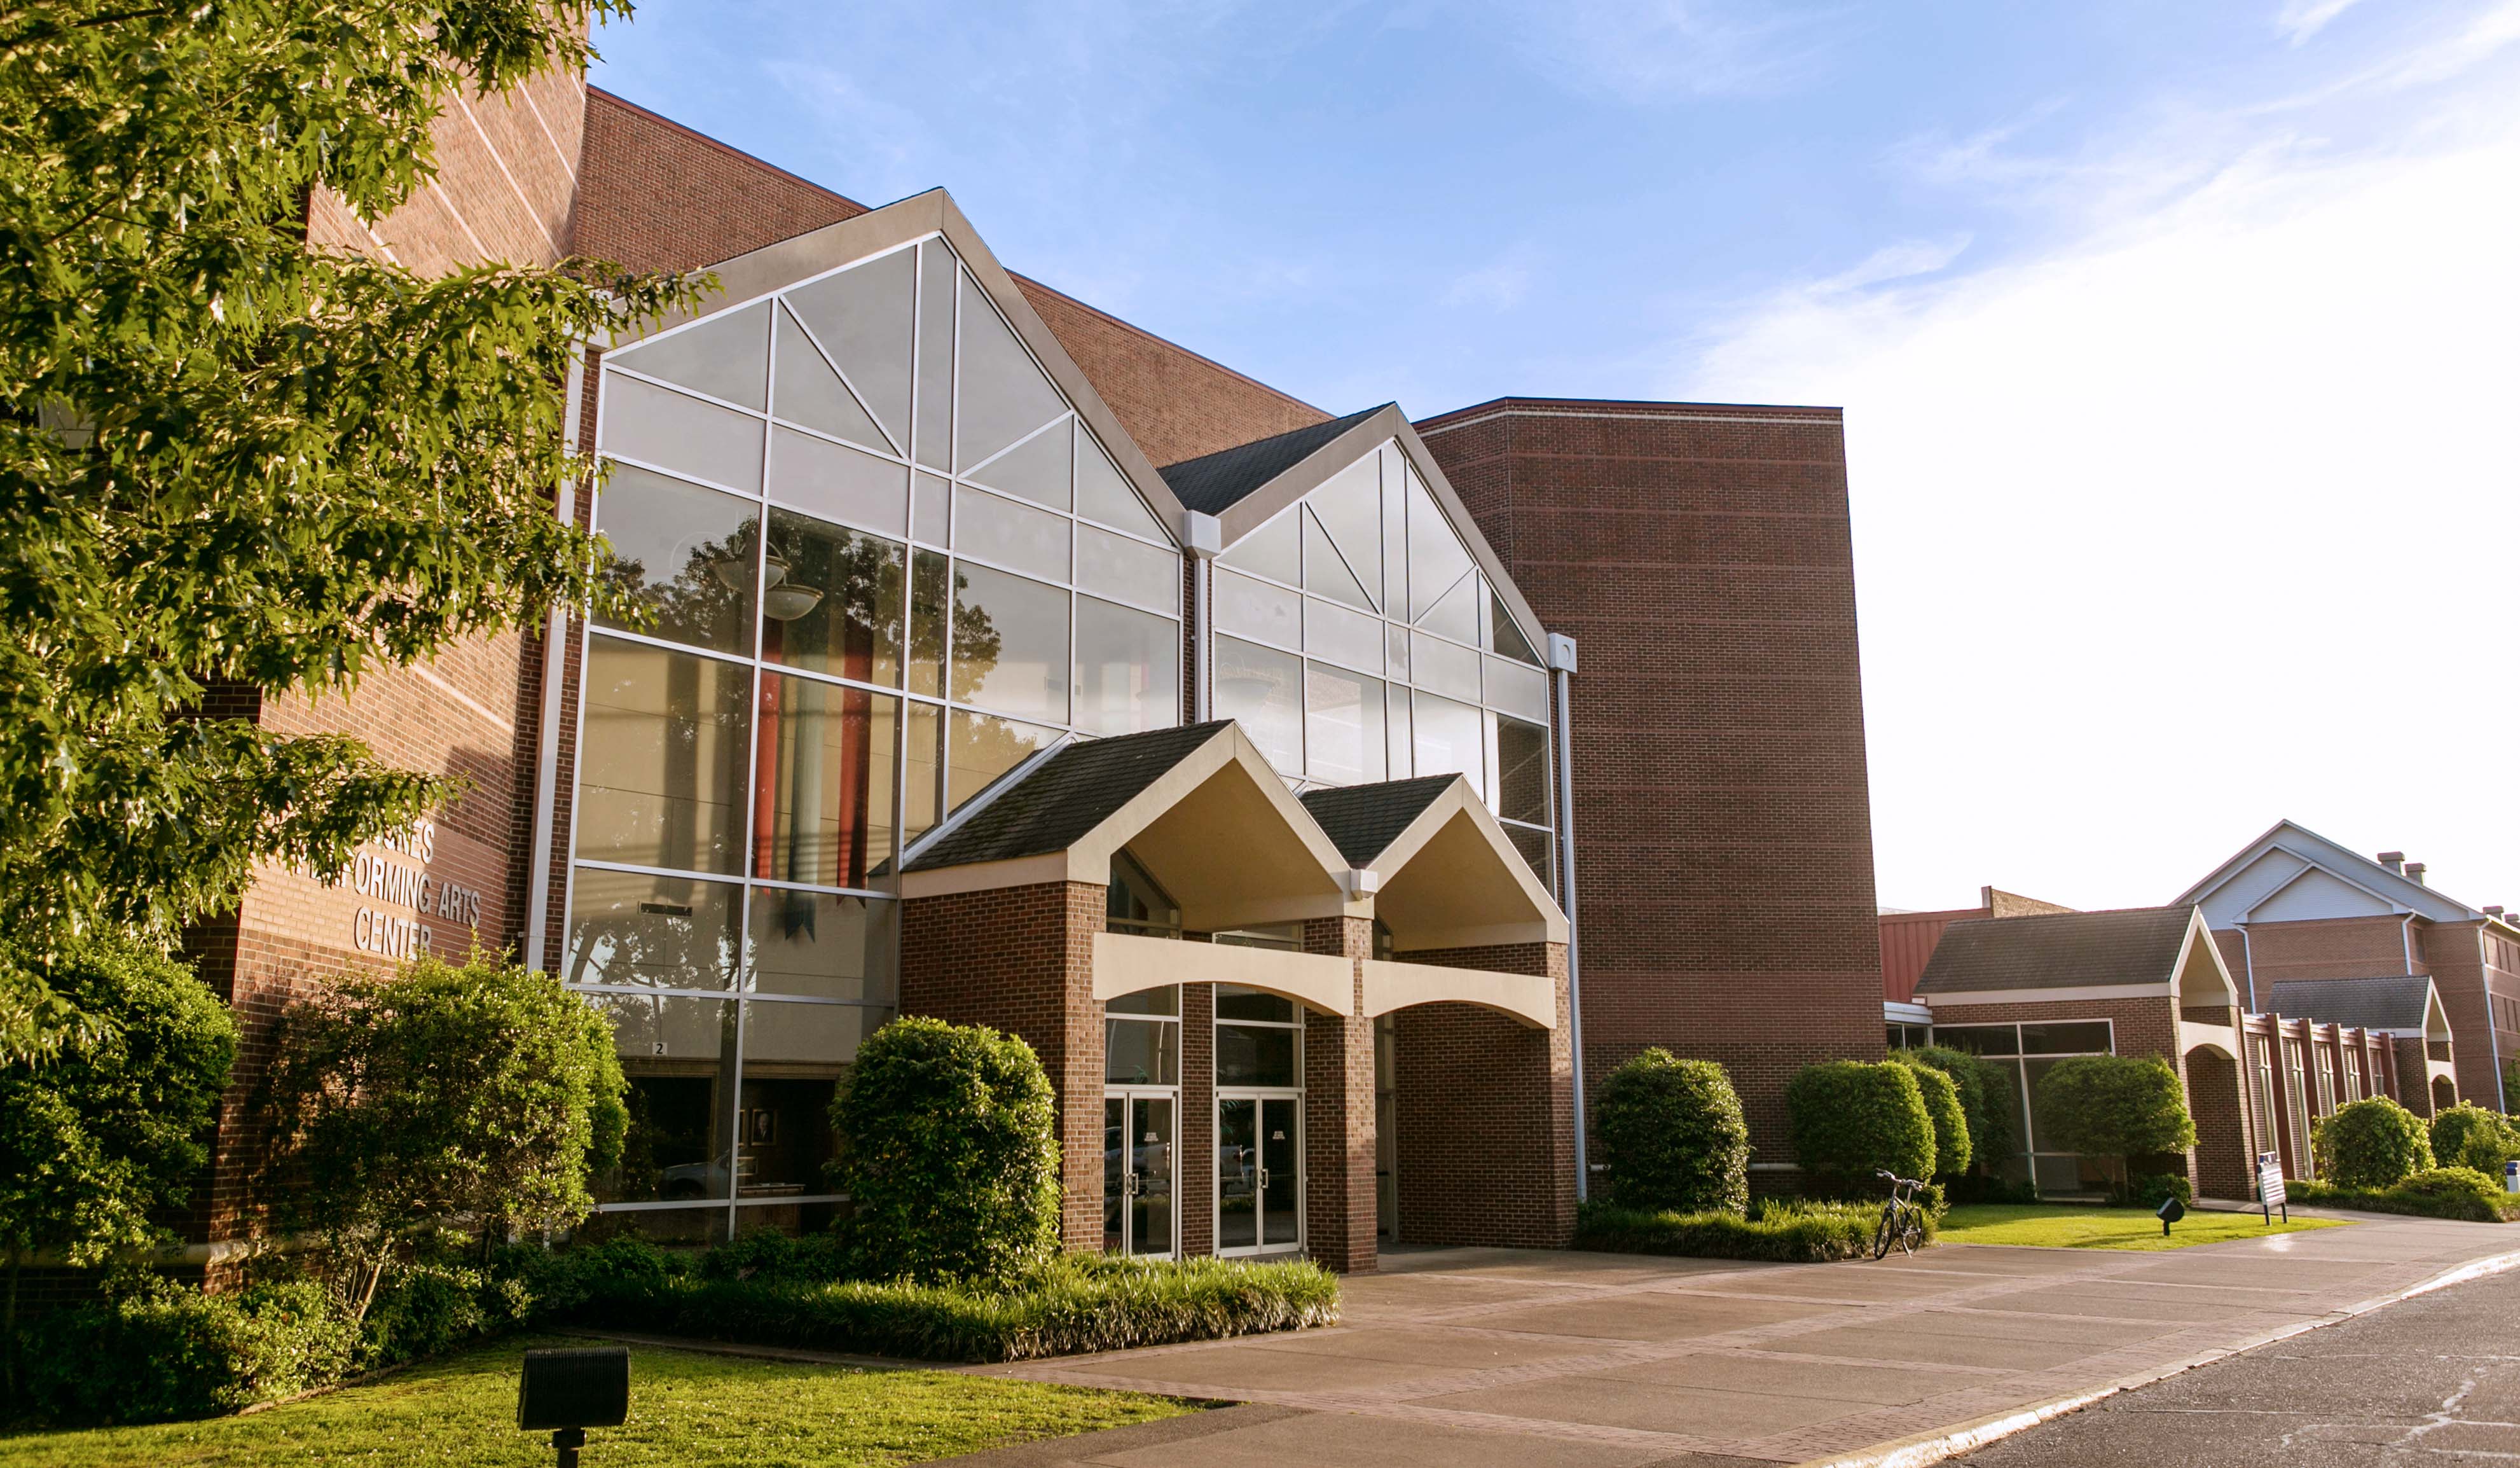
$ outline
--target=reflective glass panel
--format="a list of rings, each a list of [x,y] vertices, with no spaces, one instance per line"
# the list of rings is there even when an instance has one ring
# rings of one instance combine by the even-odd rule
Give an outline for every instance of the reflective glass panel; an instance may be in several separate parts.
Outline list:
[[[954,504],[954,544],[957,551],[1038,576],[1066,581],[1071,573],[1070,547],[1071,523],[1066,517],[966,486],[956,486]]]
[[[948,481],[922,471],[914,475],[912,521],[913,539],[940,547],[949,545],[951,485]]]
[[[1221,635],[1214,638],[1214,709],[1219,717],[1238,720],[1257,748],[1282,773],[1302,773],[1302,675],[1300,659]]]
[[[1507,819],[1541,825],[1550,824],[1550,766],[1548,730],[1542,726],[1501,716],[1498,720],[1498,757],[1497,814]]]
[[[1180,1025],[1174,1021],[1110,1018],[1105,1021],[1106,1056],[1106,1084],[1178,1085]]]
[[[1027,717],[1064,723],[1069,713],[1068,592],[970,563],[956,562],[952,686],[954,700]]]
[[[562,975],[564,983],[721,990],[735,986],[742,888],[736,884],[579,867],[572,874],[571,924]]]
[[[920,549],[913,552],[912,567],[910,645],[908,661],[908,687],[913,693],[942,697],[948,619],[948,557],[941,552]]]
[[[1548,832],[1508,824],[1504,830],[1542,887],[1555,896],[1554,875],[1551,852],[1551,838]]]
[[[893,448],[862,405],[793,319],[783,311],[778,323],[774,410],[779,417],[814,430],[886,451]]]
[[[1360,676],[1314,663],[1306,668],[1305,717],[1307,773],[1314,779],[1340,785],[1375,782],[1384,778],[1385,744],[1383,688],[1379,680]]]
[[[584,681],[574,849],[579,856],[683,870],[734,873],[741,867],[752,672],[745,666],[598,635],[590,639]]]
[[[917,462],[940,470],[949,470],[953,372],[954,307],[958,268],[951,252],[941,241],[931,240],[920,246],[918,391],[916,407],[915,449]]]
[[[2106,1021],[2099,1022],[2024,1024],[2021,1028],[2021,1049],[2024,1054],[2108,1053],[2111,1048],[2111,1027]]]
[[[1303,517],[1305,588],[1317,594],[1330,597],[1365,611],[1373,611],[1372,603],[1338,554],[1330,545],[1327,534],[1307,509]]]
[[[1421,620],[1440,596],[1452,589],[1472,567],[1471,557],[1445,520],[1425,484],[1412,472],[1404,471],[1407,482],[1411,621]],[[1467,609],[1471,634],[1462,640],[1475,640],[1475,607]]]
[[[621,349],[612,359],[620,366],[757,411],[764,407],[769,303],[759,302],[693,324],[653,341]]]
[[[1018,764],[1059,738],[1059,730],[957,711],[950,715],[948,757],[948,813],[960,807]]]
[[[1176,725],[1180,720],[1180,664],[1182,632],[1178,621],[1081,596],[1076,602],[1077,727],[1094,733],[1119,734]]]
[[[752,874],[775,880],[862,889],[889,874],[893,855],[897,698],[812,679],[767,673],[763,674],[754,770],[764,821],[758,834]]]
[[[1385,670],[1394,678],[1405,679],[1410,676],[1410,630],[1396,623],[1386,623],[1384,627],[1385,654],[1387,662]]]
[[[1389,752],[1387,779],[1410,778],[1414,771],[1414,747],[1411,690],[1397,684],[1387,685],[1387,736]]]
[[[1380,605],[1382,559],[1380,541],[1381,509],[1379,488],[1380,455],[1378,451],[1351,465],[1305,497],[1330,541],[1335,545],[1366,595],[1376,606]]]
[[[746,1003],[744,1018],[744,1065],[736,1124],[738,1195],[742,1200],[773,1200],[826,1194],[835,1189],[824,1169],[836,1153],[830,1113],[846,1063],[766,1059],[762,1047],[785,1048],[788,1037],[784,1033],[801,1020],[813,1030],[830,1026],[824,1015],[861,1012],[771,1003]],[[745,1227],[757,1226],[754,1214],[746,1213]]]
[[[1377,452],[1381,482],[1381,539],[1384,579],[1384,614],[1398,619],[1405,619],[1409,602],[1406,525],[1407,499],[1404,491],[1400,452],[1395,445],[1386,443]]]
[[[1289,508],[1219,555],[1219,564],[1234,567],[1291,585],[1300,584],[1301,565],[1300,518],[1297,510]]]
[[[1501,658],[1490,657],[1484,660],[1486,701],[1492,706],[1533,721],[1546,722],[1549,717],[1548,676],[1537,668]]]
[[[1296,1038],[1298,1032],[1295,1029],[1222,1023],[1216,1027],[1216,1083],[1221,1086],[1292,1086],[1297,1084]]]
[[[961,351],[957,426],[957,462],[968,466],[981,462],[1067,411],[1064,401],[968,272],[961,276]]]
[[[1415,766],[1417,775],[1462,772],[1475,791],[1485,795],[1483,720],[1478,710],[1420,692],[1415,696]]]
[[[1167,986],[1117,996],[1105,1001],[1106,1014],[1179,1017],[1180,1011],[1180,989],[1178,986]]]
[[[1491,650],[1514,661],[1536,667],[1542,663],[1530,640],[1524,637],[1502,598],[1491,589],[1490,638],[1487,645]]]
[[[1295,593],[1222,570],[1212,576],[1210,589],[1215,625],[1219,630],[1291,649],[1300,646],[1300,597]]]
[[[1413,634],[1411,665],[1413,681],[1420,687],[1470,703],[1480,699],[1480,655],[1469,648],[1419,633]]]
[[[1007,450],[982,467],[966,472],[973,482],[1062,511],[1069,509],[1072,453],[1070,425],[1064,421]]]
[[[896,966],[898,904],[888,900],[755,886],[749,897],[748,988],[755,992],[793,994],[889,1005],[897,998]]]
[[[1298,1018],[1293,1001],[1281,995],[1231,985],[1219,985],[1215,991],[1215,1013],[1220,1020],[1238,1020],[1292,1024]]]
[[[911,337],[916,251],[902,250],[792,290],[783,298],[848,379],[897,448],[906,442],[911,395]]]
[[[2018,1053],[2018,1037],[2016,1028],[2011,1025],[1958,1026],[1938,1024],[1933,1027],[1933,1043],[1978,1055],[2009,1055]]]
[[[899,464],[782,427],[774,430],[769,495],[823,518],[867,527],[897,538],[906,533],[908,471]]]
[[[1465,574],[1441,596],[1432,608],[1421,617],[1418,623],[1428,630],[1459,642],[1475,645],[1479,638],[1478,616],[1480,608],[1478,577]]]
[[[756,577],[758,504],[626,465],[614,465],[601,489],[597,525],[613,551],[605,575],[639,597],[654,614],[649,624],[632,630],[739,655],[748,654],[752,595]],[[598,624],[623,626],[617,619],[603,618]]]
[[[906,792],[903,818],[903,840],[906,847],[927,834],[941,819],[943,711],[935,705],[913,703],[906,708],[905,755]]]
[[[1089,435],[1080,430],[1077,435],[1077,513],[1125,531],[1169,544],[1172,537]]]
[[[1083,525],[1076,531],[1076,581],[1077,587],[1170,615],[1179,614],[1182,589],[1183,563],[1179,553]]]
[[[761,484],[764,425],[761,420],[619,374],[604,375],[601,445],[605,452],[636,459],[681,474],[749,492],[757,492]]]
[[[609,1020],[629,1091],[625,1098],[630,1120],[619,1166],[592,1180],[599,1202],[702,1201],[728,1198],[734,1170],[734,1070],[736,1062],[736,1003],[717,999],[591,994],[585,998]]]
[[[764,660],[897,688],[901,683],[904,548],[900,544],[775,508],[771,512],[771,558],[766,567],[761,654]]]
[[[1389,624],[1318,599],[1307,599],[1304,604],[1304,647],[1308,654],[1368,672],[1381,671],[1385,629]]]

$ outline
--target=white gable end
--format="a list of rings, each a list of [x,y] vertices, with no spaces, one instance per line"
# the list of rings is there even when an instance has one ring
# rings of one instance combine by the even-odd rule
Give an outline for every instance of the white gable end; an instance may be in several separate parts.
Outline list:
[[[2310,868],[2247,911],[2245,920],[2254,923],[2394,915],[2399,909],[2369,892],[2318,868]]]

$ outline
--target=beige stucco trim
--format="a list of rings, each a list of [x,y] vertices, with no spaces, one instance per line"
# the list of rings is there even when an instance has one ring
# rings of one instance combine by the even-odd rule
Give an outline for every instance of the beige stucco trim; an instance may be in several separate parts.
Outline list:
[[[1414,1005],[1440,1002],[1463,1002],[1502,1012],[1538,1029],[1554,1029],[1556,1017],[1555,982],[1548,976],[1503,973],[1381,960],[1364,961],[1364,1014],[1372,1018]]]
[[[2151,984],[1990,990],[1970,990],[1918,994],[1918,999],[1931,1007],[1962,1008],[1979,1005],[2014,1003],[2040,1003],[2174,997],[2173,986],[2166,982]]]
[[[1094,935],[1094,991],[1097,1001],[1175,984],[1232,984],[1275,993],[1328,1014],[1348,1015],[1354,1006],[1354,961],[1345,957],[1234,945],[1192,942],[1105,931]]]
[[[2183,1019],[2178,1020],[2179,1054],[2182,1057],[2198,1046],[2206,1046],[2225,1057],[2237,1060],[2240,1054],[2240,1044],[2233,1027],[2190,1021]]]
[[[2241,1003],[2237,987],[2199,909],[2191,907],[2189,924],[2172,974],[2173,986],[2182,1007],[2238,1007]],[[2208,991],[2198,992],[2201,984]]]

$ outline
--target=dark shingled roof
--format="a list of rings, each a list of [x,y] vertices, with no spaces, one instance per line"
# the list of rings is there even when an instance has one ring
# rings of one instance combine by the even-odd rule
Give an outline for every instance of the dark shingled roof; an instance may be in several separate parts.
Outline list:
[[[2180,906],[1967,920],[1947,928],[1916,986],[1917,993],[2085,987],[2162,983],[2171,977],[2194,909]]]
[[[2388,975],[2367,978],[2274,981],[2269,987],[2267,1007],[2275,1014],[2361,1029],[2423,1032],[2434,983],[2427,975]]]
[[[1318,789],[1300,797],[1303,803],[1352,867],[1368,867],[1460,775],[1447,773],[1367,785]]]
[[[1217,516],[1380,409],[1376,407],[1163,467],[1159,472],[1187,510]]]
[[[1072,744],[1061,749],[907,864],[910,871],[921,871],[1046,854],[1066,849],[1229,726],[1225,720]]]

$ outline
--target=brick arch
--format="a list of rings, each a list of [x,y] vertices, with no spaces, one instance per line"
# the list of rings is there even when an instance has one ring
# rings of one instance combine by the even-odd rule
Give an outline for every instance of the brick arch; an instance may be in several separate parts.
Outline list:
[[[2190,1049],[2184,1057],[2189,1109],[2197,1130],[2193,1180],[2198,1195],[2246,1202],[2252,1195],[2252,1162],[2239,1066],[2233,1057],[2218,1045],[2202,1044]]]
[[[2435,1114],[2448,1109],[2457,1104],[2456,1087],[2450,1077],[2435,1077],[2431,1082],[2431,1092]]]

